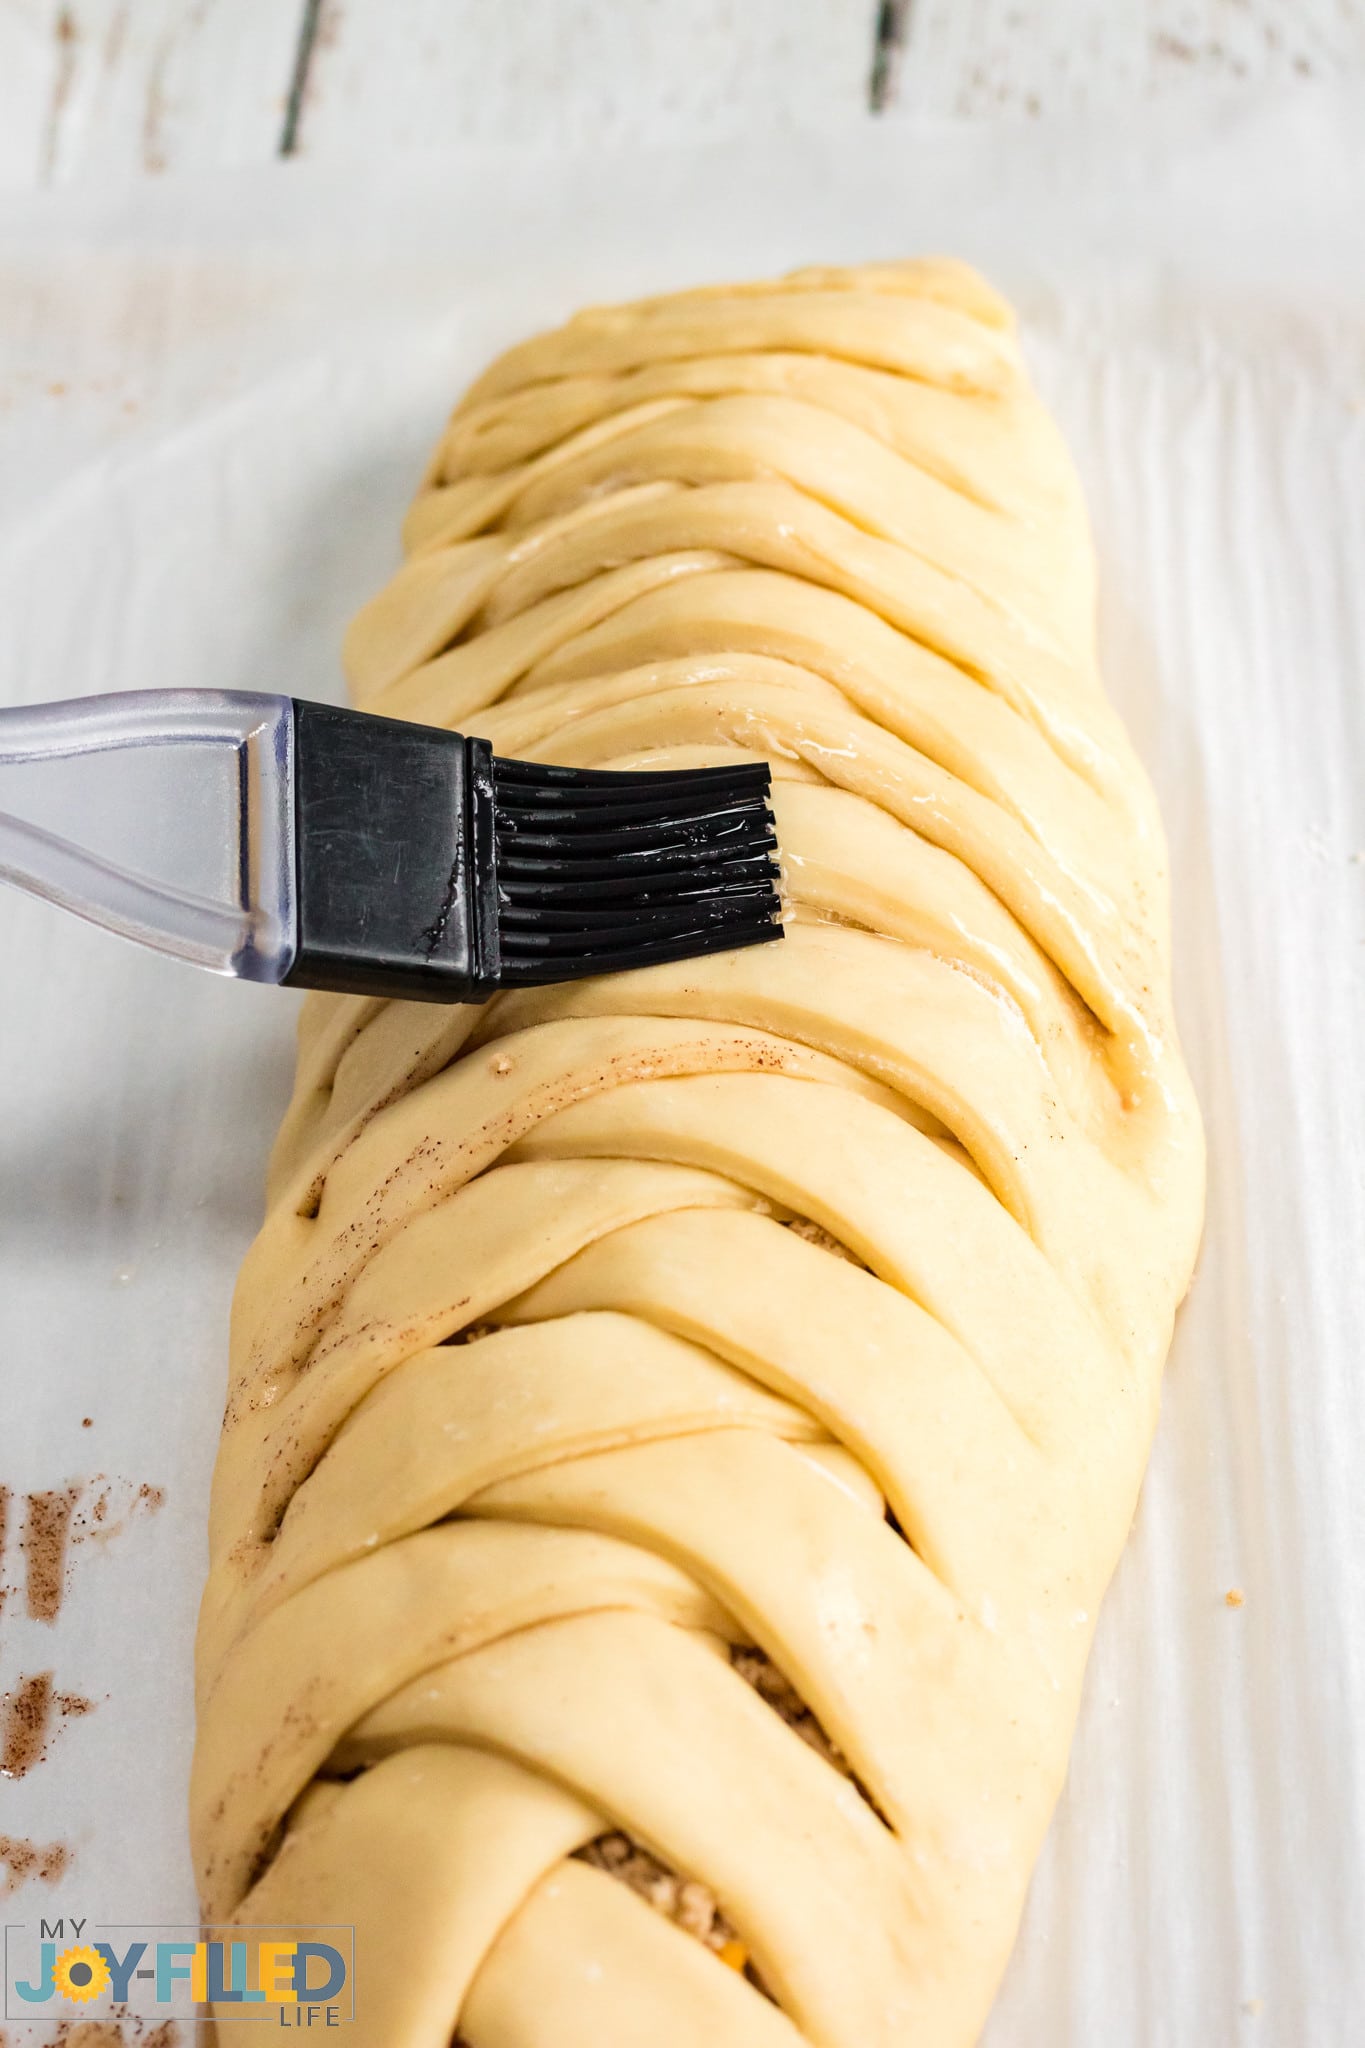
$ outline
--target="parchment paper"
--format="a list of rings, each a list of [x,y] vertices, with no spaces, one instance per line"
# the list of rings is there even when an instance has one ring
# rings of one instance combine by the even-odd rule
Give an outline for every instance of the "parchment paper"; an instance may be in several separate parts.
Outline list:
[[[0,699],[184,683],[336,696],[341,625],[396,559],[398,516],[449,401],[495,347],[589,300],[804,262],[948,249],[980,261],[1022,306],[1029,359],[1082,467],[1101,549],[1106,677],[1157,783],[1173,847],[1179,1014],[1210,1130],[1209,1236],[1171,1360],[1165,1410],[1133,1541],[1102,1621],[1069,1782],[989,2040],[990,2048],[1350,2048],[1365,2030],[1365,840],[1365,100],[1312,92],[1233,113],[997,130],[877,126],[581,163],[479,151],[325,179],[296,164],[225,179],[7,202],[0,210]],[[0,892],[0,1483],[12,1488],[0,1693],[46,1670],[67,1700],[43,1762],[0,1786],[0,1836],[67,1850],[66,1872],[0,1900],[10,1922],[62,1910],[120,1922],[193,1918],[182,1811],[190,1744],[190,1658],[233,1273],[258,1219],[261,1171],[291,1070],[291,999],[161,962],[10,892]],[[65,1601],[53,1622],[25,1613],[22,1495],[81,1484]]]

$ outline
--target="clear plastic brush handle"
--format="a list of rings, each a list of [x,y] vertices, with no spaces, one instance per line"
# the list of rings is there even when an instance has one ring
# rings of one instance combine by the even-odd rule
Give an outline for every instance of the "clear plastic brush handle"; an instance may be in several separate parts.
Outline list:
[[[264,694],[185,690],[133,692],[0,710],[0,879],[127,937],[219,973],[276,984],[288,973],[296,950],[292,706],[289,698]]]

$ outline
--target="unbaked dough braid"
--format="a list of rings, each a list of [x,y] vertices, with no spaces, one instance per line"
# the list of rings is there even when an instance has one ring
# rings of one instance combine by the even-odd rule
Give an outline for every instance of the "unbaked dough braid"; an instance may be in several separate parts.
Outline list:
[[[684,766],[762,754],[772,763],[791,914],[780,945],[496,1000],[483,1011],[312,997],[303,1013],[297,1087],[274,1157],[268,1218],[241,1274],[200,1641],[194,1835],[206,1913],[214,1920],[358,1925],[356,2044],[408,2048],[960,2048],[976,2038],[1012,1942],[1031,1868],[1061,1784],[1095,1613],[1134,1513],[1174,1311],[1190,1276],[1202,1204],[1201,1132],[1171,1025],[1164,845],[1151,794],[1096,678],[1092,554],[1073,471],[1023,376],[1009,309],[968,270],[927,261],[828,271],[590,311],[496,361],[456,409],[407,524],[408,562],[354,624],[346,658],[359,705],[487,735],[501,752],[577,764]]]

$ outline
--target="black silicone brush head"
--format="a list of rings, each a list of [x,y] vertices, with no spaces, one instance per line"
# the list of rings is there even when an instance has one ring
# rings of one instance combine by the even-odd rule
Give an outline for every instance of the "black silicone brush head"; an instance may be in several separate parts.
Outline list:
[[[500,986],[534,986],[630,969],[768,942],[781,937],[778,852],[770,802],[770,773],[765,763],[685,771],[589,771],[494,758],[493,772]]]
[[[292,985],[403,1000],[480,1003],[504,988],[555,983],[757,944],[780,937],[777,849],[766,764],[677,772],[586,771],[496,758],[487,742],[448,731],[294,700],[292,749],[297,900],[294,962],[285,978]]]

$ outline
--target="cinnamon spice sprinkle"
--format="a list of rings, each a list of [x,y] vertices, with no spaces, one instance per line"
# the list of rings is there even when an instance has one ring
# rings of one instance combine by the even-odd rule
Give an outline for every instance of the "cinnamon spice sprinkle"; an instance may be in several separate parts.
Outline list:
[[[63,2022],[56,2034],[50,2038],[50,2048],[135,2048],[179,2048],[185,2037],[175,2021],[155,2022],[149,2027],[143,2019],[125,2012],[120,2019],[99,2021],[75,2020]],[[6,2048],[6,2037],[0,2032],[0,2048]]]
[[[0,1836],[0,1864],[9,1874],[0,1886],[0,1896],[15,1890],[30,1880],[52,1885],[67,1871],[72,1852],[65,1843],[38,1844],[30,1840]],[[0,2036],[0,2048],[4,2048],[3,2036]]]

